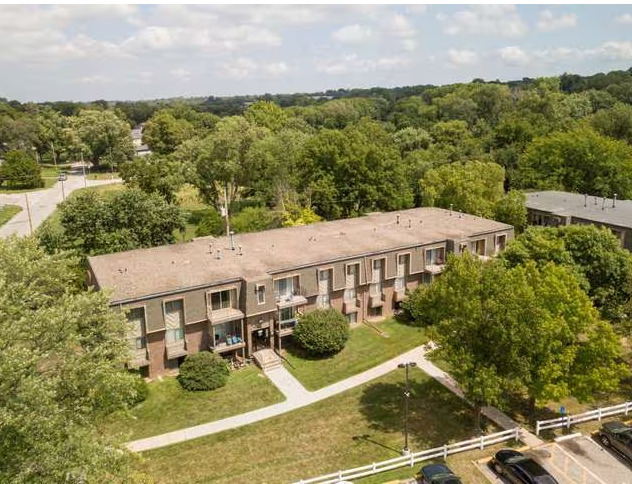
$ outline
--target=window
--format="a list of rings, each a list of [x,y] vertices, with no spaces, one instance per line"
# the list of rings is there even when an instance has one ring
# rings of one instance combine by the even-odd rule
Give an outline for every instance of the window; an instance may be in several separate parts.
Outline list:
[[[231,321],[213,326],[214,340],[214,347],[229,346],[239,344],[243,342],[241,328],[241,321]]]
[[[485,256],[486,254],[486,240],[484,239],[480,239],[475,241],[472,243],[472,248],[474,253],[480,256]]]
[[[211,294],[211,298],[212,310],[217,310],[226,309],[231,307],[231,299],[232,293],[231,295],[232,290],[223,290],[225,291],[214,292]]]
[[[294,307],[287,307],[289,308],[284,308],[279,311],[279,318],[281,322],[288,321],[294,319],[295,313]]]
[[[410,264],[409,265],[410,258],[410,254],[399,254],[397,260],[397,277],[401,277],[405,276],[409,274],[409,270]]]
[[[184,323],[183,300],[168,301],[164,304],[166,333],[165,337],[167,344],[176,342],[184,339]]]
[[[328,294],[331,290],[331,284],[332,280],[331,273],[331,268],[326,270],[319,270],[319,294],[321,295]]]
[[[426,251],[426,265],[441,265],[445,263],[445,248],[443,247],[427,250]]]
[[[295,278],[291,277],[280,279],[275,281],[275,295],[278,300],[286,300],[291,299],[294,293],[295,289]],[[296,288],[298,288],[298,277],[297,280]]]
[[[259,305],[261,305],[265,304],[265,286],[263,285],[258,285],[257,287],[256,285],[257,297],[257,301]]]
[[[347,301],[355,299],[357,295],[356,287],[358,286],[359,276],[359,264],[350,264],[346,266],[346,279],[344,296],[344,300]]]
[[[145,315],[145,311],[143,307],[131,309],[127,316],[127,319],[130,324],[129,333],[130,334],[129,338],[133,348],[140,349],[146,348],[146,334]]]
[[[353,324],[357,323],[357,314],[358,313],[354,312],[347,315],[347,318],[349,322],[349,324]]]
[[[468,245],[465,241],[465,243],[460,243],[459,246],[459,253],[462,253],[468,250]]]
[[[497,254],[500,252],[504,251],[506,246],[506,235],[504,234],[502,235],[497,235],[495,241],[495,253]]]

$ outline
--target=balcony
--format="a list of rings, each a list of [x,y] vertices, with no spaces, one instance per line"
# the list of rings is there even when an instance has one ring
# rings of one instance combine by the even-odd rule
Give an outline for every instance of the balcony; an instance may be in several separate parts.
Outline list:
[[[427,264],[424,268],[425,272],[427,272],[433,275],[441,274],[440,273],[444,271],[445,264],[444,262],[440,260],[433,264]]]
[[[211,307],[207,307],[207,312],[208,318],[212,324],[219,324],[230,321],[237,320],[244,318],[244,313],[240,310],[233,308],[226,308],[213,310]]]
[[[132,351],[132,356],[128,366],[135,368],[149,366],[150,363],[149,358],[149,353],[147,348],[142,348],[138,349],[134,348]]]
[[[166,351],[167,359],[173,359],[178,358],[182,356],[186,356],[188,352],[186,348],[186,340],[182,339],[171,343],[166,343]]]
[[[346,314],[351,314],[359,311],[360,304],[360,300],[358,298],[354,298],[352,299],[343,301],[343,313]]]
[[[380,292],[381,293],[374,293],[369,295],[369,307],[371,308],[375,308],[383,306],[385,301],[385,296],[384,294]]]
[[[307,299],[304,291],[295,290],[291,292],[281,293],[275,294],[275,298],[278,310],[283,308],[299,306],[307,304]]]
[[[227,335],[221,338],[216,340],[214,344],[211,345],[211,349],[215,352],[220,353],[233,350],[240,349],[245,347],[245,342],[241,334],[236,334],[232,335]]]
[[[298,323],[298,319],[295,318],[287,320],[279,321],[278,326],[279,324],[279,334],[280,336],[284,336],[292,334],[294,329]]]

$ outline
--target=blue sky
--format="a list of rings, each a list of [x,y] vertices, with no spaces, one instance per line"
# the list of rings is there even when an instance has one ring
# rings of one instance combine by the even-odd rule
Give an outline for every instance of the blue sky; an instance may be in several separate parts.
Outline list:
[[[166,97],[301,92],[352,87],[392,86],[467,82],[475,78],[507,80],[559,74],[566,72],[585,74],[632,67],[632,5],[214,5],[117,5],[0,5],[0,96],[21,101],[114,99],[119,100],[149,99]]]

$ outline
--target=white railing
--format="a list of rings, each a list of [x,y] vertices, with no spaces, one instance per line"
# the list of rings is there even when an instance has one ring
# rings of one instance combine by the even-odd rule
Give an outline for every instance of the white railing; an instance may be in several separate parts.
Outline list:
[[[337,472],[305,480],[298,481],[293,484],[335,484],[345,480],[356,479],[406,466],[414,467],[417,463],[436,458],[445,458],[449,455],[475,449],[483,449],[487,446],[514,439],[519,441],[520,433],[520,427],[500,432],[479,437],[468,440],[414,453],[407,455],[347,470],[341,470]]]
[[[593,420],[600,420],[605,417],[622,414],[627,415],[632,409],[632,402],[627,402],[625,403],[609,407],[605,407],[580,414],[574,415],[568,415],[554,419],[544,420],[536,422],[536,435],[539,435],[540,431],[547,429],[564,427],[569,428],[573,424]]]

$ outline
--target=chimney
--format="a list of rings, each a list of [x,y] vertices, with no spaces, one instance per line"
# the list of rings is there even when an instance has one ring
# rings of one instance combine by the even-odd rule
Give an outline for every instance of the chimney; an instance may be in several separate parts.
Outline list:
[[[398,226],[400,223],[400,216],[398,213],[396,216],[396,222]]]
[[[452,216],[453,206],[453,204],[450,204],[450,216]]]
[[[617,193],[614,193],[613,195],[613,199],[612,208],[615,208],[616,204],[617,197]]]
[[[584,207],[587,207],[587,199],[588,195],[586,194],[585,193],[584,198],[585,196]]]
[[[221,259],[221,250],[219,249],[217,249],[217,259]]]

